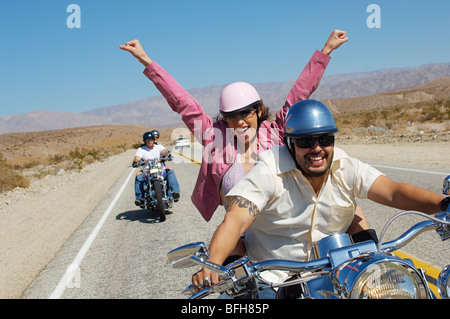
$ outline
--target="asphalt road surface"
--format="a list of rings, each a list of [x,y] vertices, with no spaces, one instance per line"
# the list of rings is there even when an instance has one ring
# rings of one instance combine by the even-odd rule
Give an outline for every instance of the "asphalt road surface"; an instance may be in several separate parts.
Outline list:
[[[175,161],[168,163],[175,171],[181,187],[181,198],[168,213],[166,222],[160,222],[157,213],[141,209],[134,205],[134,180],[135,168],[125,167],[123,173],[92,213],[72,236],[24,293],[23,298],[51,298],[74,299],[84,298],[181,299],[186,298],[180,293],[190,282],[192,274],[199,268],[173,269],[168,265],[167,252],[184,244],[200,241],[208,243],[214,231],[223,218],[224,212],[223,208],[219,208],[210,222],[205,222],[191,202],[190,197],[200,166],[175,154]],[[405,166],[400,163],[389,163],[371,163],[393,180],[406,182],[441,193],[445,172],[436,168]],[[450,263],[450,241],[442,242],[436,233],[432,231],[421,235],[403,250],[437,266],[442,267]],[[359,202],[371,226],[376,229],[379,236],[383,226],[397,210],[381,206],[365,199]],[[385,237],[389,240],[398,236],[421,218],[405,216],[395,221]],[[193,157],[198,161],[201,153],[186,149],[184,153],[188,157]]]

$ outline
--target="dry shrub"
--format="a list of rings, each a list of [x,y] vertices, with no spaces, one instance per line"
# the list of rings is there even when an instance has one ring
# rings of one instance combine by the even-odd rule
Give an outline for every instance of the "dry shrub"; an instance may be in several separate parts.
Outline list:
[[[1,193],[9,191],[17,187],[27,188],[30,184],[29,180],[15,170],[12,166],[8,165],[4,159],[2,154],[0,152],[0,191]]]

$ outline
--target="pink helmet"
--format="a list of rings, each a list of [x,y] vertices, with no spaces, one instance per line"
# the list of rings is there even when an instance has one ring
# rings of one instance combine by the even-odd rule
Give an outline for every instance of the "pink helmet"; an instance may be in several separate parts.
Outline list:
[[[224,88],[221,94],[220,99],[220,109],[221,113],[231,113],[243,110],[249,107],[254,106],[261,102],[260,96],[256,90],[253,86],[247,83],[243,82],[236,82],[228,85]]]

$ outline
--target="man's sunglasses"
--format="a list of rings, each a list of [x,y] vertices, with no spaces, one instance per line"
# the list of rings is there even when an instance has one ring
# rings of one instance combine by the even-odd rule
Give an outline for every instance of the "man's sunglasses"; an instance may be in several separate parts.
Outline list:
[[[333,145],[335,140],[335,136],[332,134],[326,134],[322,135],[316,136],[311,136],[300,138],[295,138],[294,140],[295,144],[297,147],[307,149],[305,148],[310,148],[314,147],[316,141],[318,142],[320,146],[324,147]]]

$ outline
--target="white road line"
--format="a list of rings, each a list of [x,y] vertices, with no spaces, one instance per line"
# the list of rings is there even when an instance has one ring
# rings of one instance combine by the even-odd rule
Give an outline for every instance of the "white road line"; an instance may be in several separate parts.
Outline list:
[[[377,165],[371,164],[371,166],[383,168],[393,169],[400,170],[415,172],[431,174],[447,176],[450,175],[450,171],[447,173],[438,172],[432,171],[419,170],[415,169],[411,169],[396,167],[389,166]]]
[[[59,299],[62,295],[69,284],[72,283],[74,276],[76,275],[80,265],[96,237],[110,213],[121,195],[127,184],[129,180],[134,174],[135,168],[130,173],[126,180],[117,194],[92,232],[82,247],[73,261],[68,267],[65,273],[52,293],[49,297],[49,299]]]

